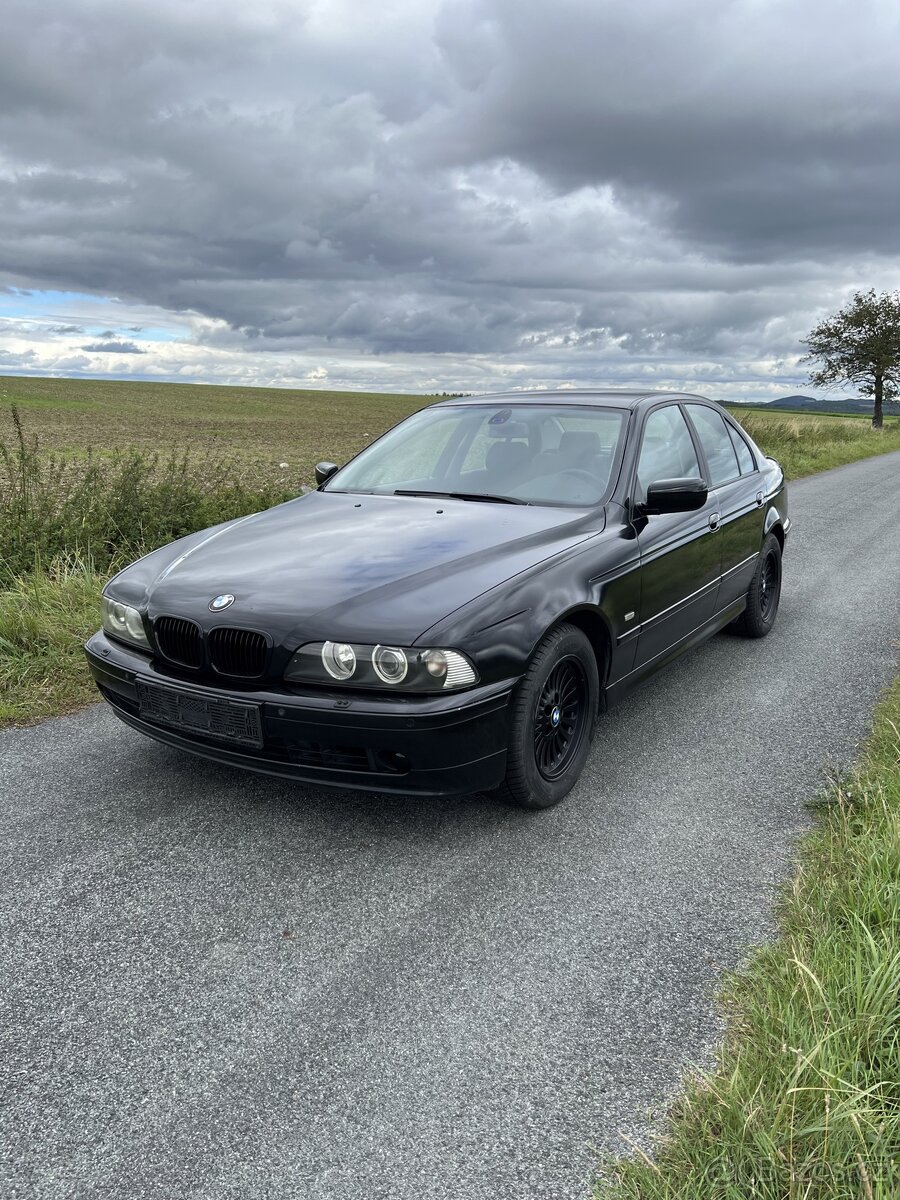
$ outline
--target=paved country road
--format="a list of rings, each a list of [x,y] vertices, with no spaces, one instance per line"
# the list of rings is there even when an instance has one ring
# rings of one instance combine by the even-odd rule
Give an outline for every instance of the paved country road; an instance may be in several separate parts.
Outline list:
[[[597,1147],[625,1150],[620,1132],[641,1140],[685,1064],[705,1060],[718,1029],[711,999],[719,973],[770,931],[773,887],[789,874],[792,842],[809,820],[804,804],[831,765],[847,763],[896,664],[900,583],[900,453],[793,484],[784,599],[776,631],[762,643],[722,635],[651,682],[603,720],[587,771],[564,805],[541,815],[512,811],[480,798],[422,801],[319,791],[231,771],[156,745],[124,727],[103,707],[0,736],[2,990],[0,998],[0,1192],[6,1200],[78,1197],[342,1200],[562,1200],[584,1196]]]

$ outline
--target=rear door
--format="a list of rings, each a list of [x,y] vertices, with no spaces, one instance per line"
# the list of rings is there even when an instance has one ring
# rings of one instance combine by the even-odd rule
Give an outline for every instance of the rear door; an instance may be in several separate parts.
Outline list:
[[[723,610],[746,593],[753,575],[761,544],[765,507],[764,485],[751,450],[737,429],[715,407],[687,401],[684,407],[703,450],[709,476],[708,484],[716,489],[721,522],[722,575],[716,609]]]
[[[711,492],[705,506],[694,512],[635,517],[641,560],[640,631],[634,668],[653,662],[713,615],[720,573],[721,548],[715,492]],[[653,409],[646,418],[638,457],[632,503],[643,502],[648,484],[665,478],[703,478],[700,461],[686,418],[677,402]]]

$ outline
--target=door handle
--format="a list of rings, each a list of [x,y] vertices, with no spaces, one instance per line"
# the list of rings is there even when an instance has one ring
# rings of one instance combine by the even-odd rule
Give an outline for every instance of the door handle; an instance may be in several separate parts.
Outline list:
[[[756,502],[758,506],[762,505],[764,501],[764,494],[761,490],[756,493]]]
[[[720,515],[717,511],[709,515],[708,523],[711,530],[714,530],[718,528],[720,521]]]

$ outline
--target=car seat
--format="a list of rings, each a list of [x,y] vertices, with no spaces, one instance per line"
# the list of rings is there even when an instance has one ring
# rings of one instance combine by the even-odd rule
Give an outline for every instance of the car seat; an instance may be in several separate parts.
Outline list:
[[[497,475],[505,478],[510,476],[530,460],[531,454],[527,444],[520,441],[498,441],[491,444],[487,452],[485,460],[485,468],[490,475]]]

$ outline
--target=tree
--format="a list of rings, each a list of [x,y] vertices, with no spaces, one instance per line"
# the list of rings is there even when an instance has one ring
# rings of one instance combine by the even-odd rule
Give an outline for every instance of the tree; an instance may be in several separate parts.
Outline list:
[[[820,365],[810,372],[809,379],[814,386],[825,387],[840,383],[855,384],[862,394],[874,398],[872,426],[879,430],[883,424],[883,403],[894,399],[900,392],[900,292],[877,293],[871,289],[867,292],[857,292],[844,307],[818,324],[803,342],[809,351],[800,361]]]

